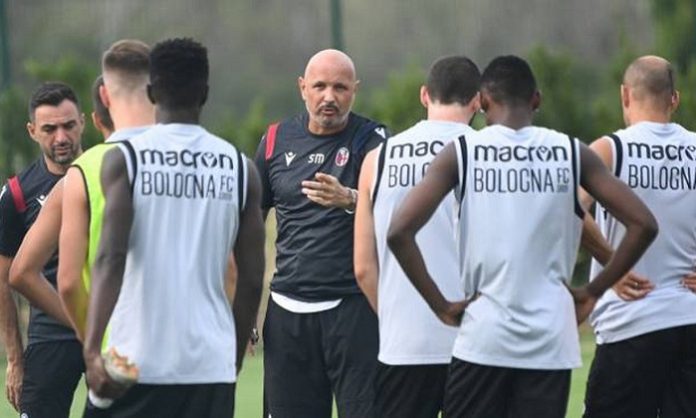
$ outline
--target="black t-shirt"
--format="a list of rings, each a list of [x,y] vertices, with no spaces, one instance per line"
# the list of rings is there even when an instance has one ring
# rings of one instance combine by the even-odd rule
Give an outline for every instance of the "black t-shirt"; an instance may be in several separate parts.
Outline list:
[[[353,271],[353,215],[339,208],[327,208],[311,201],[301,191],[301,181],[314,179],[315,173],[320,172],[335,176],[344,187],[357,188],[359,172],[364,156],[386,138],[387,132],[382,125],[355,114],[351,113],[346,128],[339,133],[321,136],[311,134],[308,130],[308,115],[304,113],[279,123],[272,155],[266,160],[266,136],[262,140],[257,151],[255,160],[263,182],[263,198],[262,205],[265,210],[275,206],[277,223],[276,258],[276,270],[271,285],[271,290],[303,301],[318,301],[335,299],[360,292]]]
[[[36,219],[45,200],[54,185],[60,180],[61,176],[49,173],[45,161],[42,156],[17,176],[26,207],[23,211],[19,212],[9,185],[5,185],[0,193],[0,254],[10,258],[15,256],[27,232]],[[28,344],[53,341],[72,340],[76,338],[72,329],[62,325],[52,317],[31,305],[28,333]],[[58,260],[57,252],[44,267],[43,274],[53,286],[57,287],[56,279]]]

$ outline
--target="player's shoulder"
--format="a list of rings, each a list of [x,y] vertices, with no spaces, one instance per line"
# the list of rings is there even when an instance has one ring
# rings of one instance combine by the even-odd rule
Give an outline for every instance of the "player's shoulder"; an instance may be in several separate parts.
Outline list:
[[[112,148],[116,147],[118,143],[123,141],[117,142],[108,142],[96,144],[85,151],[74,161],[72,165],[81,166],[92,163],[97,162],[104,158],[102,156]]]
[[[573,138],[573,135],[565,132],[562,132],[552,128],[541,126],[531,126],[527,128],[534,132],[534,134],[539,136],[557,139],[562,139],[567,141],[569,138]]]
[[[582,142],[580,139],[569,133],[556,130],[556,129],[540,126],[531,126],[522,129],[529,130],[529,136],[536,139],[540,146],[569,146],[578,147]]]
[[[643,121],[615,131],[613,133],[604,135],[602,138],[618,140],[622,141],[643,139],[651,136],[660,138],[660,140],[670,139],[685,140],[691,142],[696,140],[696,133],[689,130],[683,126],[674,122],[663,124]]]
[[[0,190],[0,208],[3,212],[12,211],[16,211],[18,200],[27,201],[26,193],[31,191],[44,182],[49,174],[42,166],[42,156],[32,162],[17,174],[9,177],[2,186]]]
[[[47,170],[45,167],[45,163],[42,156],[33,161],[16,175],[16,177],[20,183],[33,182],[31,181],[40,180],[48,174]]]
[[[22,191],[29,193],[36,189],[43,189],[47,183],[52,186],[61,176],[53,174],[49,172],[43,157],[40,157],[32,162],[15,176],[17,182]]]
[[[473,130],[465,136],[467,141],[476,141],[474,140],[489,141],[495,138],[516,135],[516,132],[510,128],[497,124],[488,125],[478,130]]]
[[[627,139],[632,137],[642,130],[642,126],[639,124],[635,124],[630,126],[619,129],[612,132],[606,133],[598,138],[604,140],[616,140],[616,139],[620,140]]]
[[[217,152],[227,154],[236,154],[238,153],[243,155],[242,151],[231,142],[233,141],[221,137],[206,130],[207,139],[209,142],[209,146]]]
[[[395,134],[389,138],[389,143],[393,144],[416,141],[426,141],[439,140],[450,137],[455,138],[463,134],[467,134],[474,130],[467,125],[459,123],[427,120],[421,120],[402,131]]]
[[[0,213],[15,212],[15,206],[13,197],[8,183],[6,182],[0,189]],[[0,216],[0,220],[2,220],[3,216]]]

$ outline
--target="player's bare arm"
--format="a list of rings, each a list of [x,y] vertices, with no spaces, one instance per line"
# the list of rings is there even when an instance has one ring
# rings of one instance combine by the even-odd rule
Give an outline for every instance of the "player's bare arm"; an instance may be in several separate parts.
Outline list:
[[[60,247],[58,273],[57,278],[59,293],[65,311],[70,320],[78,338],[84,341],[88,298],[88,294],[82,279],[82,271],[87,257],[89,226],[89,208],[82,173],[75,167],[68,170],[64,179],[63,204],[63,219],[61,228],[59,245]]]
[[[446,300],[428,273],[422,254],[416,243],[415,237],[417,233],[430,218],[442,200],[458,183],[457,175],[458,171],[454,143],[449,143],[436,157],[426,173],[422,181],[418,184],[408,193],[401,206],[395,213],[390,224],[388,235],[388,245],[404,271],[415,287],[424,298],[430,307],[445,324],[458,326],[468,301],[451,302]]]
[[[316,181],[306,180],[302,182],[302,192],[312,201],[326,207],[336,207],[351,211],[355,210],[356,202],[355,190],[349,188],[342,185],[337,178],[331,175],[323,173],[318,173],[314,176]]]
[[[225,291],[228,301],[232,307],[235,299],[236,288],[238,275],[237,270],[237,266],[235,258],[233,253],[228,256],[226,271],[225,282]]]
[[[605,291],[616,283],[640,258],[657,234],[658,228],[655,218],[645,205],[628,186],[612,175],[597,155],[584,144],[580,144],[581,168],[581,185],[619,221],[626,227],[626,234],[614,253],[601,272],[587,285],[579,289],[574,289],[574,294],[576,301],[576,310],[578,323],[582,322],[588,316],[597,300]]]
[[[0,255],[0,330],[5,345],[5,349],[7,357],[7,364],[5,381],[6,391],[6,397],[15,410],[19,412],[19,404],[22,387],[22,382],[24,373],[23,356],[23,345],[19,329],[16,303],[9,285],[9,273],[13,258]]]
[[[600,264],[605,265],[611,257],[614,250],[602,234],[598,226],[590,214],[586,212],[583,223],[582,238],[581,244]],[[637,300],[645,297],[648,293],[654,289],[654,285],[649,279],[639,275],[633,271],[629,271],[626,275],[619,280],[613,287],[614,290],[619,297],[626,301]],[[594,141],[589,147],[593,151],[594,151],[608,169],[613,171],[613,149],[609,140],[605,137],[601,137]],[[591,206],[594,202],[594,197],[587,193],[584,189],[580,189],[580,200],[584,210],[588,211]]]
[[[234,257],[237,261],[237,269],[238,273],[233,311],[237,341],[237,374],[241,370],[244,354],[255,324],[262,291],[265,262],[264,254],[265,232],[264,220],[261,209],[261,182],[255,166],[251,161],[247,161],[247,169],[248,179],[246,200],[239,224],[239,230],[234,249]]]
[[[367,298],[373,310],[377,313],[378,305],[378,287],[379,267],[377,251],[375,242],[374,221],[371,196],[371,188],[374,181],[374,168],[379,148],[368,153],[363,162],[360,172],[358,194],[358,201],[355,216],[354,239],[354,269],[357,283]]]
[[[10,283],[12,287],[26,297],[29,302],[67,326],[71,326],[70,322],[62,307],[58,293],[42,273],[42,269],[56,251],[61,222],[63,187],[63,182],[59,181],[48,196],[43,207],[34,223],[27,233],[14,259],[10,272]]]
[[[109,377],[104,367],[104,362],[101,355],[101,347],[106,327],[118,299],[122,285],[128,246],[128,240],[133,219],[133,204],[124,156],[117,147],[105,153],[101,174],[102,187],[105,198],[104,218],[99,249],[94,263],[87,318],[86,334],[84,344],[84,353],[88,386],[98,397],[116,399],[125,393],[126,387],[117,383]]]

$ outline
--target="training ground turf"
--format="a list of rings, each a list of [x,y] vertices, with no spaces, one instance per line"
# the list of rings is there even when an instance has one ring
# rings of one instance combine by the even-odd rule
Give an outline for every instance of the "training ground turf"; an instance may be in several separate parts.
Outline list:
[[[247,357],[237,386],[236,413],[236,418],[261,418],[262,382],[262,356],[260,352],[253,357]],[[582,403],[589,366],[594,350],[593,336],[588,328],[583,326],[581,336],[584,367],[573,372],[572,384],[567,418],[580,418],[582,413]],[[4,395],[5,362],[3,357],[0,362],[0,381],[2,385],[0,405],[0,418],[15,418],[18,414],[11,408]],[[81,413],[84,406],[85,391],[83,382],[81,382],[73,404],[71,418],[81,417]]]

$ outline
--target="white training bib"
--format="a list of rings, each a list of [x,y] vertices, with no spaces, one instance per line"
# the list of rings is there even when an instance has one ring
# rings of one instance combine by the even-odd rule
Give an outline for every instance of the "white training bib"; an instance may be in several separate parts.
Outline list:
[[[406,131],[387,140],[380,150],[377,173],[373,190],[373,208],[376,240],[380,271],[378,293],[380,344],[379,361],[391,365],[434,364],[445,364],[450,363],[453,343],[458,329],[443,324],[432,311],[408,279],[386,244],[387,231],[393,214],[412,187],[421,180],[430,163],[442,148],[459,137],[474,132],[467,124],[441,121],[422,121]],[[416,240],[423,254],[428,271],[446,298],[451,301],[464,300],[464,294],[460,279],[457,244],[458,202],[452,192],[443,201],[431,218],[417,234]]]
[[[516,131],[500,125],[493,125],[456,142],[459,159],[462,190],[461,230],[463,246],[463,278],[466,294],[480,293],[479,298],[466,309],[454,349],[454,357],[481,365],[530,369],[567,369],[581,365],[578,335],[572,298],[566,286],[572,275],[580,239],[583,213],[577,199],[577,189],[580,177],[578,140],[552,130],[530,126]]]
[[[234,319],[224,288],[228,257],[235,243],[246,192],[246,160],[233,145],[212,135],[198,125],[167,124],[158,125],[125,143],[119,144],[128,162],[132,187],[134,214],[122,290],[110,322],[109,344],[140,367],[140,382],[150,384],[177,384],[230,383],[236,380],[236,343]]]
[[[654,241],[634,267],[635,272],[650,279],[656,288],[638,301],[624,302],[610,288],[598,302],[590,318],[599,344],[615,342],[658,330],[696,323],[696,295],[681,284],[682,278],[694,269],[696,260],[696,135],[675,123],[664,124],[649,122],[641,122],[607,137],[613,147],[614,173],[631,188],[644,201],[658,221],[659,233]],[[616,248],[625,234],[625,228],[598,204],[595,219],[612,247]],[[593,259],[591,271],[591,279],[601,270],[601,266]]]

